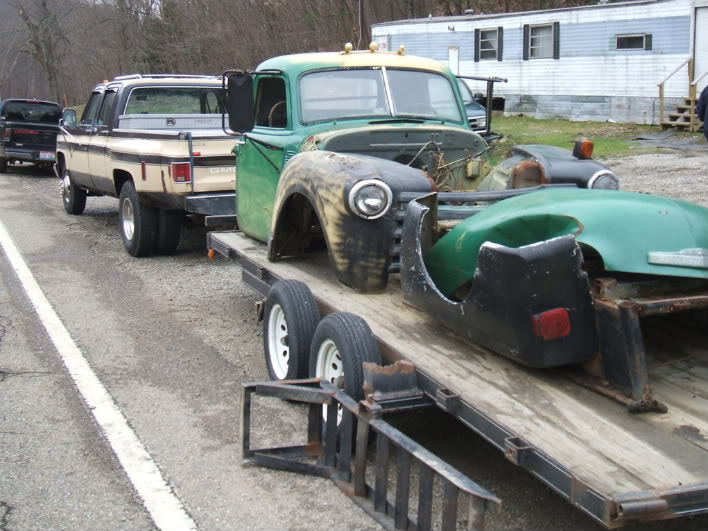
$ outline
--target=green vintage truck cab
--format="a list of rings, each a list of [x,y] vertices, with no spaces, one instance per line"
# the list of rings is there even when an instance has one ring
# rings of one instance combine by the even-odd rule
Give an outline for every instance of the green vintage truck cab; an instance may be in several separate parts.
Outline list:
[[[582,160],[565,150],[539,151],[538,145],[516,152],[487,177],[487,142],[469,126],[457,80],[445,65],[429,59],[407,56],[402,49],[396,53],[378,52],[373,45],[370,51],[354,52],[349,45],[341,52],[288,55],[267,60],[254,72],[227,72],[230,128],[244,135],[235,150],[237,158],[237,211],[239,228],[248,236],[267,243],[270,260],[320,249],[325,244],[338,278],[344,284],[360,291],[381,291],[386,285],[389,273],[399,269],[400,229],[410,194],[465,192],[478,189],[495,190],[563,182],[586,186],[617,188],[617,178],[605,167],[594,160]]]

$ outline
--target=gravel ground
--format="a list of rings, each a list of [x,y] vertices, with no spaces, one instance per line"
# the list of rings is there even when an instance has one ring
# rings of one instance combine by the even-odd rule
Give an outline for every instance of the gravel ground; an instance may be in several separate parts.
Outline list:
[[[622,190],[668,196],[697,203],[708,207],[708,145],[698,145],[695,150],[672,150],[660,153],[637,155],[619,158],[611,158],[603,161],[620,177],[620,186]]]

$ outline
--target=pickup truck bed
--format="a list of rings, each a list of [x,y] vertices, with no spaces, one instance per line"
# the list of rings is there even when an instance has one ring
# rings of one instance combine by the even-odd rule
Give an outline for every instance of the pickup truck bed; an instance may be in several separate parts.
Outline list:
[[[355,313],[367,321],[378,340],[385,363],[404,358],[417,366],[419,387],[443,409],[448,411],[507,455],[509,459],[531,472],[590,516],[611,529],[636,519],[655,520],[708,512],[708,351],[703,340],[697,347],[683,353],[669,352],[674,347],[651,349],[650,372],[655,396],[668,406],[668,413],[629,414],[626,407],[574,382],[562,371],[527,369],[442,329],[423,313],[404,304],[400,286],[395,275],[384,293],[373,296],[356,292],[339,284],[329,266],[327,255],[268,262],[265,246],[237,232],[210,232],[207,247],[237,260],[243,268],[244,281],[263,294],[278,279],[297,279],[309,285],[323,314],[341,310]]]

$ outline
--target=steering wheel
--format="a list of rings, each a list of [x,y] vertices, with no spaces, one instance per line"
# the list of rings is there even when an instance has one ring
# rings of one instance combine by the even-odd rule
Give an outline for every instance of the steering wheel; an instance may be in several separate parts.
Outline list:
[[[270,110],[268,116],[268,125],[269,127],[273,127],[273,116],[276,110],[280,107],[286,103],[286,100],[282,100],[275,103]]]

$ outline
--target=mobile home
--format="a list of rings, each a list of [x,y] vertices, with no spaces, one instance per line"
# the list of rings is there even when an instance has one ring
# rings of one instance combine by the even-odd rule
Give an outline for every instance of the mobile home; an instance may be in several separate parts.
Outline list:
[[[397,50],[403,44],[407,53],[429,57],[448,63],[452,71],[458,75],[503,77],[509,82],[495,86],[495,96],[502,97],[504,114],[523,114],[543,118],[559,117],[580,120],[631,122],[655,124],[660,123],[663,100],[666,118],[686,101],[692,91],[699,94],[708,81],[708,0],[637,0],[580,7],[498,14],[480,14],[469,12],[463,16],[425,18],[381,23],[372,26],[372,37],[381,49]],[[664,94],[660,99],[660,83]]]

